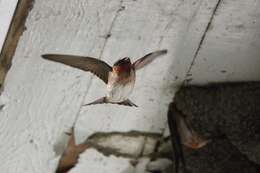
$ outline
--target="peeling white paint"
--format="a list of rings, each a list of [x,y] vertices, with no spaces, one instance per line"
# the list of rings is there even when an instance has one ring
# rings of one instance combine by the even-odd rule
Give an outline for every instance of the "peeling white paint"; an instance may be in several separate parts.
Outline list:
[[[132,173],[134,172],[134,168],[131,164],[129,159],[122,158],[113,156],[106,157],[100,153],[93,149],[89,149],[81,155],[77,167],[73,168],[70,172],[71,173],[87,172],[104,173]]]
[[[120,135],[113,135],[113,136],[105,138],[94,139],[90,140],[92,141],[97,145],[101,146],[105,148],[110,148],[117,151],[118,153],[122,153],[132,155],[138,157],[139,153],[140,154],[143,147],[142,143],[143,144],[145,140],[145,138],[141,136],[137,137],[123,137]]]

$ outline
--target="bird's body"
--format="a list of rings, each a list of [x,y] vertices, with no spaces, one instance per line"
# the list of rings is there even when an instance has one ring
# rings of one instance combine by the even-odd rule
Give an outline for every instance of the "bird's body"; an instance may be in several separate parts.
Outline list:
[[[109,73],[109,77],[107,86],[107,90],[108,92],[106,97],[109,102],[114,103],[122,102],[127,99],[132,92],[134,88],[135,80],[135,70],[133,69],[131,69],[129,76],[128,76],[125,78],[120,77],[118,74],[111,72]]]
[[[172,145],[173,150],[174,150],[173,154],[174,154],[175,173],[179,173],[180,164],[182,164],[183,171],[181,172],[187,172],[185,159],[184,156],[182,145],[192,149],[199,149],[203,147],[208,144],[211,140],[206,138],[202,136],[198,133],[192,128],[192,125],[187,115],[183,114],[183,112],[178,109],[176,104],[173,102],[169,104],[168,111],[167,120],[168,118],[168,123]]]
[[[139,59],[133,63],[131,63],[130,58],[127,57],[116,61],[112,67],[103,61],[95,58],[70,55],[46,54],[41,56],[46,59],[58,62],[74,67],[78,68],[85,71],[89,71],[93,73],[101,79],[107,84],[107,95],[90,103],[85,105],[106,103],[119,104],[129,106],[137,106],[127,98],[132,92],[134,87],[136,75],[136,70],[140,69],[151,62],[157,57],[167,53],[167,50],[162,50],[160,51],[152,52]]]

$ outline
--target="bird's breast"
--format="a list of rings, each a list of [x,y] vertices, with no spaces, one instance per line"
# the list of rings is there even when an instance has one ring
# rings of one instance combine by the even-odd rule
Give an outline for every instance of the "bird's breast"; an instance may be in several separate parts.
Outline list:
[[[128,97],[132,92],[134,87],[135,81],[135,72],[133,69],[130,73],[129,77],[125,78],[122,78],[115,73],[112,73],[112,71],[109,75],[109,78],[107,86],[108,93],[107,95],[107,99],[111,102],[121,102],[127,99],[128,99]]]

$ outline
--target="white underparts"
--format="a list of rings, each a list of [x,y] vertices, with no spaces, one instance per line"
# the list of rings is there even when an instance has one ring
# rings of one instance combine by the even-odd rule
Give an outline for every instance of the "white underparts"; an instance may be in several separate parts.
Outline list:
[[[110,79],[114,79],[112,81],[108,83],[107,88],[108,91],[107,96],[107,100],[110,102],[121,102],[126,100],[132,92],[134,87],[135,81],[135,75],[133,71],[131,74],[131,76],[133,80],[129,80],[129,81],[124,83],[124,84],[116,82],[118,78],[119,77],[115,74],[111,74],[110,77]]]

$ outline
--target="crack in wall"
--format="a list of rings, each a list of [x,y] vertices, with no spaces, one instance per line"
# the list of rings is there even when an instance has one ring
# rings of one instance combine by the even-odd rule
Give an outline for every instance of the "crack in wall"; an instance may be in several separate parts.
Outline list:
[[[181,85],[182,86],[187,82],[191,81],[191,79],[187,79],[187,78],[192,75],[190,73],[192,68],[194,64],[198,54],[201,48],[206,36],[207,32],[210,30],[211,24],[213,20],[217,10],[219,6],[222,1],[223,0],[218,0],[218,1],[215,6],[212,13],[207,25],[203,34],[201,38],[198,46],[194,54],[193,58],[189,67],[186,73],[183,81]],[[165,124],[165,127],[162,133],[166,133],[165,132],[168,125],[167,121]],[[191,16],[193,17],[191,18],[194,18],[195,17],[197,12]],[[188,27],[190,26],[191,22],[191,20],[188,25]],[[199,5],[198,6],[199,8]]]
[[[105,40],[100,53],[98,57],[98,59],[102,59],[101,58],[103,54],[109,38],[111,37],[111,32],[113,27],[114,27],[116,19],[118,18],[120,12],[123,11],[124,7],[123,9],[124,6],[122,6],[123,2],[123,0],[120,0],[120,2],[118,10],[117,10],[115,15],[108,30],[108,32],[104,38]],[[84,95],[82,100],[81,105],[78,112],[77,113],[73,122],[72,128],[73,126],[74,128],[76,124],[80,114],[81,109],[86,97],[87,97],[89,89],[91,88],[93,81],[93,74],[90,79],[90,81],[87,86],[86,91]]]
[[[210,30],[211,24],[213,20],[217,10],[222,0],[218,0],[213,10],[207,25],[204,31],[197,48],[194,54],[193,58],[189,67],[186,73],[183,81],[181,85],[182,86],[186,83],[184,82],[189,82],[190,80],[186,78],[190,76],[190,74],[191,70],[194,64],[199,52],[206,37],[208,31]],[[158,143],[159,143],[157,147],[156,146],[154,152],[151,156],[152,161],[153,160],[157,158],[165,158],[172,159],[172,154],[170,154],[174,151],[171,148],[171,144],[169,144],[170,143],[169,136],[166,140],[162,141],[158,141]],[[164,134],[168,125],[167,121],[164,128],[162,134]],[[167,145],[167,144],[169,145],[167,147],[163,145]],[[191,17],[194,18],[195,14]]]
[[[191,63],[185,75],[184,80],[182,84],[182,86],[186,83],[184,82],[189,82],[190,80],[186,78],[189,77],[191,74],[190,73],[194,64],[195,64],[195,61],[200,50],[204,41],[208,31],[210,30],[211,24],[213,20],[217,10],[219,6],[222,1],[223,0],[218,0],[218,1],[214,8],[211,16],[205,29],[205,31],[204,31],[199,43],[194,55]]]

